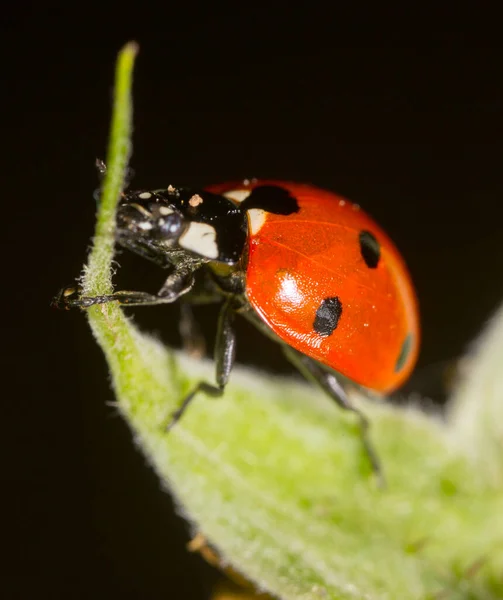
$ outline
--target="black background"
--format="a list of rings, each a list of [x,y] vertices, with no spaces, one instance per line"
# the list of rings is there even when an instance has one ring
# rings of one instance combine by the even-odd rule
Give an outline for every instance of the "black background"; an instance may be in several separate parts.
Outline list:
[[[501,247],[503,182],[502,53],[488,13],[481,24],[472,12],[446,11],[444,15],[369,12],[361,5],[328,14],[314,5],[306,8],[233,6],[165,4],[162,12],[144,6],[19,4],[2,13],[1,147],[2,151],[2,300],[3,377],[2,412],[4,528],[3,547],[10,557],[2,597],[101,598],[207,598],[214,575],[199,558],[185,553],[188,532],[131,441],[129,431],[106,403],[112,400],[105,364],[81,314],[55,312],[48,304],[56,291],[79,274],[94,225],[95,157],[104,157],[109,122],[114,61],[120,46],[131,38],[141,46],[135,77],[134,187],[158,188],[173,184],[199,185],[250,176],[308,181],[337,191],[364,206],[390,233],[409,264],[420,298],[424,338],[416,382],[423,391],[429,389],[432,366],[461,355],[503,296]],[[275,348],[249,327],[241,325],[238,361],[277,371],[288,371]],[[155,292],[163,273],[133,257],[123,256],[120,280]],[[136,314],[140,322],[177,345],[176,308],[150,308]],[[198,312],[210,340],[214,329],[214,309]]]

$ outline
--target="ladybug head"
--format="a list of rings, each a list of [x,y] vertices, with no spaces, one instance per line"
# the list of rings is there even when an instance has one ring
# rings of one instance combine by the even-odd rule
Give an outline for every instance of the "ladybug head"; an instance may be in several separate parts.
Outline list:
[[[164,251],[176,245],[179,239],[189,226],[189,222],[174,205],[165,194],[161,195],[154,192],[145,192],[139,191],[124,195],[119,205],[117,213],[117,231],[116,235],[118,242],[131,247],[135,245],[154,247]]]

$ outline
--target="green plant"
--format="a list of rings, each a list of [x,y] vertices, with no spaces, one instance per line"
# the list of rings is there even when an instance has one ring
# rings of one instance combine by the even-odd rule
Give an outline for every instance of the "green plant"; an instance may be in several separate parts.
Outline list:
[[[206,361],[193,361],[138,330],[120,308],[109,303],[86,310],[91,328],[108,361],[120,412],[129,424],[137,442],[196,530],[204,534],[230,564],[260,587],[282,598],[392,599],[503,598],[503,385],[503,310],[496,316],[471,357],[466,375],[453,396],[446,421],[411,406],[400,408],[355,398],[372,420],[372,436],[385,468],[388,487],[379,490],[373,483],[362,451],[357,423],[308,385],[237,368],[223,400],[198,399],[186,416],[168,435],[162,427],[184,393],[202,377],[212,377],[212,365]],[[117,67],[115,104],[105,180],[93,247],[81,281],[86,295],[111,293],[115,209],[130,151],[131,104],[130,83],[136,47],[131,43],[122,50]]]

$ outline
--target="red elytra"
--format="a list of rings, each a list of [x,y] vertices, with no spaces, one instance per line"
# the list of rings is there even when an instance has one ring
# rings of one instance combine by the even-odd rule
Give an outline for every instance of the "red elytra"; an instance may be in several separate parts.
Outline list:
[[[420,340],[418,304],[406,265],[391,239],[359,206],[336,194],[310,185],[278,181],[253,180],[208,186],[207,190],[241,202],[247,190],[266,185],[281,186],[297,199],[299,211],[286,216],[250,210],[246,283],[246,296],[258,315],[279,338],[297,350],[323,363],[356,383],[379,393],[389,393],[401,385],[411,373],[417,359]],[[313,325],[314,318],[325,299],[339,300],[336,329],[321,336]]]

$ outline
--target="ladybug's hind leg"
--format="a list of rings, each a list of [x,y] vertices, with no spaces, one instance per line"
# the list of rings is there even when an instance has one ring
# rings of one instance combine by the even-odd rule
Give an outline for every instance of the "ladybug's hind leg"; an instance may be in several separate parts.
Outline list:
[[[214,355],[216,370],[216,385],[205,381],[199,382],[195,388],[184,398],[179,407],[172,415],[167,427],[168,432],[179,421],[196,395],[200,392],[212,397],[217,397],[222,396],[227,383],[235,360],[236,338],[233,326],[234,314],[234,310],[232,306],[232,299],[228,299],[221,308],[218,321]]]
[[[359,418],[363,445],[374,473],[376,475],[380,485],[384,485],[384,479],[380,462],[377,454],[369,438],[369,422],[366,416],[356,407],[351,402],[344,389],[337,379],[333,372],[326,371],[318,362],[307,356],[298,352],[289,346],[284,345],[283,348],[285,354],[288,359],[300,372],[305,378],[314,382],[333,400],[342,408],[352,412]]]

